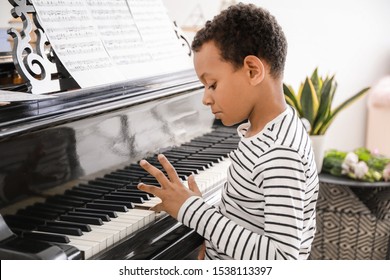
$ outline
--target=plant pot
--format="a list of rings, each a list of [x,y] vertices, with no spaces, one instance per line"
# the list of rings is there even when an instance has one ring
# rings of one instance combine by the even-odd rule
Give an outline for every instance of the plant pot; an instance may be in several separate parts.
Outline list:
[[[315,161],[317,168],[318,173],[320,173],[321,172],[324,155],[325,143],[325,135],[310,135],[310,137],[312,144],[313,152],[314,150]]]

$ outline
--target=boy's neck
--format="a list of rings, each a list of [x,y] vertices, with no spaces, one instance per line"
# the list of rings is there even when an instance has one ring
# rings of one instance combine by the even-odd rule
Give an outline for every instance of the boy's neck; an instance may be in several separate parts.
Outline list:
[[[262,131],[267,124],[278,116],[286,110],[287,106],[284,95],[283,90],[283,85],[282,81],[277,81],[271,78],[267,78],[269,79],[265,79],[259,88],[259,93],[256,104],[254,105],[253,110],[249,117],[250,127],[246,133],[245,137],[250,137],[255,135]]]

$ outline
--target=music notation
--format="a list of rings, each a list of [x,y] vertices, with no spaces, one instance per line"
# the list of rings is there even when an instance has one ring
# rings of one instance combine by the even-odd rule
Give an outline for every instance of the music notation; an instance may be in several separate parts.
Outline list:
[[[155,75],[192,68],[192,64],[186,52],[179,41],[174,31],[172,23],[161,0],[50,0],[32,0],[36,11],[54,50],[64,66],[82,88]]]

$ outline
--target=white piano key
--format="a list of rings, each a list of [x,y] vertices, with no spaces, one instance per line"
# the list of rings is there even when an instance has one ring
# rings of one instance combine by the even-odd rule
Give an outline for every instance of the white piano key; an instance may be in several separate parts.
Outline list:
[[[114,220],[110,221],[110,225],[117,227],[119,227],[125,230],[125,237],[131,234],[138,229],[139,229],[139,225],[133,222],[134,223],[132,223],[127,220],[123,221],[123,219],[119,219],[117,218]]]
[[[113,237],[107,239],[107,247],[108,247],[119,241],[119,230],[111,229],[113,228],[108,228],[104,225],[98,226],[100,225],[90,225],[90,226],[94,233],[95,232],[100,232],[109,234]]]
[[[126,237],[127,235],[126,233],[128,225],[124,225],[120,224],[119,225],[116,223],[112,223],[112,221],[104,223],[104,228],[107,229],[113,230],[117,232],[119,236],[119,240],[120,240]]]
[[[92,256],[97,254],[101,251],[99,243],[95,241],[91,241],[78,239],[75,239],[74,236],[68,236],[70,241],[71,242],[66,244],[71,245],[79,249],[80,250],[79,246],[87,247],[88,249],[84,251],[82,250],[86,255],[90,256],[90,253]],[[88,258],[86,257],[85,257],[86,259]]]
[[[124,215],[118,214],[117,222],[126,223],[133,225],[133,229],[136,230],[137,230],[145,226],[145,218],[143,217],[136,216]]]
[[[152,198],[148,201],[144,201],[143,203],[134,203],[134,204],[136,207],[145,208],[145,210],[155,206],[156,205],[160,203],[161,203],[161,199],[158,198],[158,197],[154,197]]]
[[[74,240],[82,240],[87,241],[96,242],[100,245],[99,246],[100,251],[105,249],[107,248],[107,244],[113,244],[113,238],[111,234],[109,234],[101,232],[89,231],[91,232],[83,232],[83,235],[81,236],[71,236],[69,235],[68,237],[73,239]]]
[[[75,247],[79,250],[83,252],[84,254],[84,259],[88,259],[92,257],[94,254],[91,246],[80,244],[72,241],[69,243],[67,243],[67,245],[71,245]]]

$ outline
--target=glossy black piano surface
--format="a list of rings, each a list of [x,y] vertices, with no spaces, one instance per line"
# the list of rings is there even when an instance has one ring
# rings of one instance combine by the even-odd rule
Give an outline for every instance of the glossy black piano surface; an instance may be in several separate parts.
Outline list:
[[[1,214],[6,222],[1,225],[10,229],[13,234],[2,236],[0,243],[0,259],[15,258],[59,259],[64,257],[70,259],[86,258],[81,251],[67,243],[67,236],[87,235],[88,227],[98,227],[99,222],[107,224],[116,219],[115,214],[130,208],[147,209],[140,204],[151,199],[135,191],[137,181],[153,180],[139,169],[138,161],[144,157],[153,162],[158,153],[164,153],[174,163],[183,179],[191,173],[215,165],[235,147],[238,141],[235,129],[213,124],[213,116],[201,102],[202,88],[192,71],[140,81],[60,93],[56,99],[15,104],[0,107],[0,180]],[[87,259],[182,259],[202,242],[200,237],[167,215],[160,214],[154,220],[138,222],[143,227],[125,235],[121,233],[94,253],[89,253]],[[206,198],[217,202],[220,185],[207,191]],[[14,248],[14,255],[9,253],[10,248]]]

